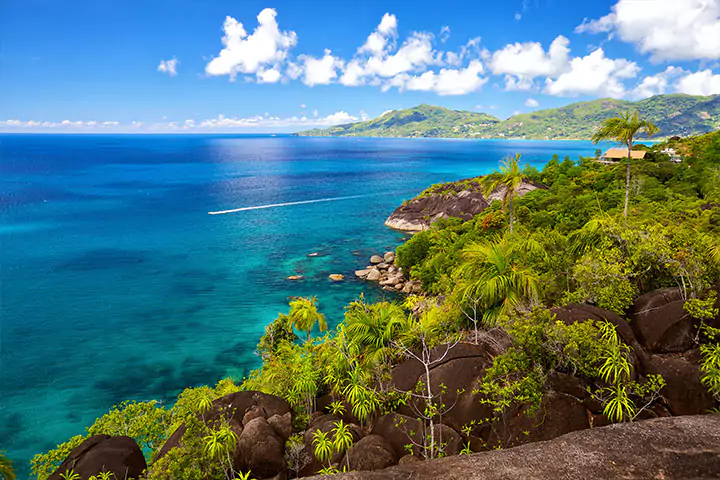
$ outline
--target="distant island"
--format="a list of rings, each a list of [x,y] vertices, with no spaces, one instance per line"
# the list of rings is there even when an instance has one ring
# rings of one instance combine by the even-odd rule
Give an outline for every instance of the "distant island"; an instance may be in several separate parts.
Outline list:
[[[606,119],[623,110],[637,110],[639,114],[659,127],[658,137],[687,136],[707,133],[720,129],[720,95],[708,96],[693,96],[681,94],[655,96],[635,102],[607,98],[586,102],[574,103],[561,108],[540,110],[532,113],[515,115],[505,121],[486,113],[457,110],[423,104],[409,109],[389,111],[372,120],[301,132],[295,134],[301,136],[336,136],[426,138],[544,139],[590,139],[595,129]]]

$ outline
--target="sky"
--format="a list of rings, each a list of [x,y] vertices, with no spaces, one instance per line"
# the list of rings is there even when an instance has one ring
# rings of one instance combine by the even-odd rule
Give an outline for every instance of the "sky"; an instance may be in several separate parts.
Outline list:
[[[0,5],[0,132],[144,133],[159,132],[196,133],[241,133],[290,132],[374,118],[389,110],[408,108],[422,103],[489,113],[499,118],[603,97],[636,100],[663,93],[720,94],[720,0],[530,0],[362,1],[149,0],[1,0]]]

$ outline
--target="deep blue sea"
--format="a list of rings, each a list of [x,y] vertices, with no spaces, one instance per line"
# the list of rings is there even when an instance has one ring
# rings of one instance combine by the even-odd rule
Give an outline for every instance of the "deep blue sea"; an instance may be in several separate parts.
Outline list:
[[[353,278],[353,271],[366,265],[368,256],[396,247],[404,237],[382,225],[396,206],[433,183],[483,174],[495,169],[502,157],[520,151],[525,162],[541,167],[555,153],[572,157],[594,154],[596,146],[582,141],[525,141],[303,138],[282,136],[125,135],[0,135],[0,451],[5,449],[25,478],[30,457],[82,431],[113,404],[126,399],[171,401],[184,387],[214,383],[226,376],[241,378],[260,363],[253,351],[265,325],[286,309],[289,296],[316,295],[331,324],[341,321],[344,306],[362,292],[374,299],[384,292]],[[207,212],[287,203],[295,204],[212,216]],[[346,281],[334,284],[327,278],[330,273],[345,273]],[[287,275],[304,275],[302,282],[287,281]]]

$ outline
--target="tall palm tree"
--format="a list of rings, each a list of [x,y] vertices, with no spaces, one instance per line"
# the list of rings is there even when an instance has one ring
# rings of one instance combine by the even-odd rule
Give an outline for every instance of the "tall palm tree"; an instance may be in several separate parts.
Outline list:
[[[538,295],[538,278],[531,270],[521,265],[518,261],[518,253],[511,243],[502,240],[498,242],[476,243],[470,245],[464,249],[459,270],[462,280],[459,285],[462,290],[461,295],[466,298],[478,298],[484,311],[483,316],[484,323],[490,326],[495,325],[500,317],[511,313],[525,302],[535,300]]]
[[[3,452],[0,452],[0,479],[5,480],[15,480],[16,476],[13,469],[11,461],[5,456]]]
[[[367,304],[362,300],[350,303],[345,315],[345,331],[349,343],[356,348],[365,362],[372,366],[383,363],[393,353],[392,342],[397,338],[399,331],[405,327],[407,316],[403,308],[399,304],[390,302],[381,302],[373,304]]]
[[[290,310],[288,317],[293,326],[299,330],[307,333],[307,339],[309,342],[311,331],[317,322],[320,332],[327,330],[327,325],[324,314],[319,312],[316,305],[317,297],[305,298],[307,297],[300,297],[290,302]]]
[[[483,192],[487,197],[495,190],[499,188],[504,188],[503,197],[503,206],[508,209],[510,221],[510,231],[513,232],[514,216],[514,201],[516,190],[522,183],[526,177],[522,172],[519,165],[521,154],[517,153],[514,157],[508,157],[501,162],[500,170],[499,174],[486,177],[483,182]]]
[[[626,173],[626,182],[624,212],[624,218],[628,217],[631,172],[630,169],[631,164],[632,150],[634,143],[634,138],[640,133],[644,133],[650,137],[659,131],[658,127],[649,121],[641,119],[637,112],[626,111],[614,117],[607,119],[599,129],[593,134],[592,141],[596,144],[603,140],[612,140],[623,144],[627,147],[628,151]]]

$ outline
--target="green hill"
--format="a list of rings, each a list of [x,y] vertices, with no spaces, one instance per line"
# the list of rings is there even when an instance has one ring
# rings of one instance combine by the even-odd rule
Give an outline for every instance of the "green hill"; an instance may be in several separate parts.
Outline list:
[[[542,110],[526,114],[516,115],[502,121],[488,114],[453,110],[435,106],[423,105],[409,109],[388,112],[376,119],[323,129],[318,129],[297,133],[302,136],[415,137],[466,138],[583,139],[588,139],[602,121],[624,110],[637,110],[641,115],[657,124],[660,129],[659,137],[696,135],[720,129],[720,96],[694,96],[678,94],[656,96],[636,102],[611,99],[601,99],[571,104],[560,108]]]

